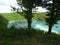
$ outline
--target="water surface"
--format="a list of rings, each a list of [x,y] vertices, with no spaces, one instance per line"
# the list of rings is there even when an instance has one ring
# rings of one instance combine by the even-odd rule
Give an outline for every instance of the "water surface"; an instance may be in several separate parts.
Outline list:
[[[13,26],[18,29],[23,28],[27,28],[27,24],[28,25],[26,20],[22,21],[17,21],[9,22],[7,26],[9,28],[11,28]],[[31,24],[32,28],[36,29],[45,30],[43,31],[48,31],[48,27],[49,29],[48,25],[45,24],[47,23],[40,21],[32,21],[32,26]],[[55,24],[52,28],[52,32],[57,33],[59,33],[60,31],[60,21],[58,21],[57,24]]]

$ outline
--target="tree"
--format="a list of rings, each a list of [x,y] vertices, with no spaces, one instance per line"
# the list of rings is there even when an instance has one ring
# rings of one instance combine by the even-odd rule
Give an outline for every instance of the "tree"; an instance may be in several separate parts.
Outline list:
[[[25,14],[24,13],[24,17],[27,19],[28,25],[28,30],[32,29],[31,28],[32,18],[33,17],[32,14],[32,9],[36,7],[36,5],[40,5],[42,1],[43,0],[17,0],[17,2],[19,5],[19,7],[20,5],[22,9]],[[23,10],[23,8],[24,8],[24,9]]]
[[[52,28],[54,24],[56,24],[59,19],[58,18],[60,14],[60,10],[59,12],[60,8],[59,9],[60,5],[60,4],[58,0],[48,0],[50,1],[45,1],[44,3],[44,7],[48,8],[46,9],[50,11],[47,13],[48,18],[46,18],[46,22],[48,23],[49,28],[48,33],[51,33]],[[53,3],[47,3],[51,1]]]

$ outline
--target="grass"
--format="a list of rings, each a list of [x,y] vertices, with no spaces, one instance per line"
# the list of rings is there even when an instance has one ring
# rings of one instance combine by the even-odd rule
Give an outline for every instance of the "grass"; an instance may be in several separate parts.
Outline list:
[[[0,16],[4,17],[8,22],[11,21],[22,20],[27,20],[24,18],[25,17],[17,13],[3,13],[5,14],[0,14]],[[35,13],[34,12],[33,17],[32,19],[35,20],[40,20],[44,21],[46,16],[44,15],[47,13]]]
[[[0,15],[6,19],[7,20],[9,21],[7,22],[12,21],[21,20],[25,20],[25,18],[17,13],[3,13],[5,14],[0,14]]]
[[[46,15],[46,13],[34,13],[33,15],[33,19],[36,20],[45,21]]]
[[[53,33],[49,35],[50,34],[45,33],[44,35],[44,31],[37,30],[31,29],[33,30],[29,31],[29,34],[26,29],[20,29],[18,30],[14,28],[10,28],[12,29],[2,30],[0,32],[0,45],[60,45],[60,35],[54,34]]]

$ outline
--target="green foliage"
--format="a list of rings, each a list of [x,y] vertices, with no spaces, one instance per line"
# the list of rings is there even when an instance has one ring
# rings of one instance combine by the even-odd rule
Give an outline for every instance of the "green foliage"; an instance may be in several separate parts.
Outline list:
[[[17,0],[17,2],[18,4],[23,6],[25,9],[26,7],[26,9],[31,7],[32,8],[36,7],[36,5],[38,5],[42,3],[42,0]]]

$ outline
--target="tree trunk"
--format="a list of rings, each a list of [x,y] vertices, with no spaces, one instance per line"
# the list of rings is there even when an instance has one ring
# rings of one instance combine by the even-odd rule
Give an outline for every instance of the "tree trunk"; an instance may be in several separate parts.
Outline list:
[[[53,26],[49,24],[49,28],[48,33],[51,34],[52,27]]]
[[[28,25],[28,30],[31,30],[31,26],[32,20],[32,8],[29,8],[28,13],[27,19]]]

